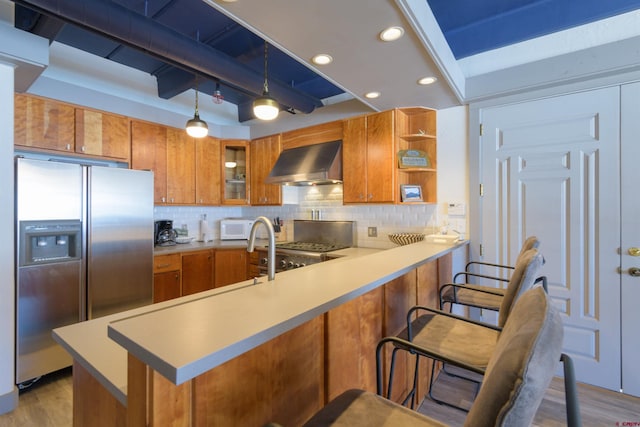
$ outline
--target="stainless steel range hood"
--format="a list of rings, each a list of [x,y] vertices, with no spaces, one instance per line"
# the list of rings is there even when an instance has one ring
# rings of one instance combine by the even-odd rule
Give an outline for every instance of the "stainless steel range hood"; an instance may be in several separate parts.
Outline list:
[[[340,140],[284,150],[281,154],[265,182],[270,183],[290,185],[313,185],[342,183],[342,152],[341,147],[342,143]]]

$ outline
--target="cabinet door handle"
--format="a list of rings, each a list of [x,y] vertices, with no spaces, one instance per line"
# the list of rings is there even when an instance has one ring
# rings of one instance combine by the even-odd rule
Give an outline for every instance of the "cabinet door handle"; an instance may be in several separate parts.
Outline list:
[[[170,264],[162,264],[157,266],[159,267],[157,268],[165,268],[170,266]]]
[[[71,148],[70,144],[66,144],[66,150],[70,150]]]

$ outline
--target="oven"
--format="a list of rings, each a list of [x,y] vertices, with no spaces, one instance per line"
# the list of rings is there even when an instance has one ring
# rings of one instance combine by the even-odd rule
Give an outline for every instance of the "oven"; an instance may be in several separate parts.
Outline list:
[[[289,242],[276,243],[275,263],[276,273],[303,267],[332,259],[330,253],[337,250],[352,247],[355,241],[355,223],[351,221],[316,221],[294,220],[294,236],[296,240]],[[267,248],[257,247],[250,257],[250,273],[251,277],[267,275]]]

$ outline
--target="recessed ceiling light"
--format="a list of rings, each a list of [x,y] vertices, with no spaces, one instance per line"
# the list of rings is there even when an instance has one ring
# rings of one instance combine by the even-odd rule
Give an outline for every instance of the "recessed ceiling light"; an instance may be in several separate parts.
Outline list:
[[[435,83],[437,80],[437,78],[432,76],[427,76],[429,77],[424,77],[419,79],[417,82],[420,85],[427,85]]]
[[[370,99],[374,99],[379,97],[381,94],[381,93],[377,91],[373,91],[365,94],[365,97]]]
[[[398,26],[394,26],[388,28],[384,30],[379,34],[379,38],[383,41],[394,41],[398,39],[403,36],[404,32],[403,28]]]
[[[326,65],[332,62],[334,60],[333,59],[330,55],[326,54],[317,54],[312,58],[312,62],[318,65]]]

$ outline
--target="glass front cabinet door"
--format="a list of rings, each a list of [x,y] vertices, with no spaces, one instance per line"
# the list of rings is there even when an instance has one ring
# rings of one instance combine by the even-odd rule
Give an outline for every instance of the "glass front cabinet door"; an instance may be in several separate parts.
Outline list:
[[[222,203],[225,205],[249,205],[249,145],[248,141],[242,140],[221,140],[221,155],[223,163],[222,174]]]

